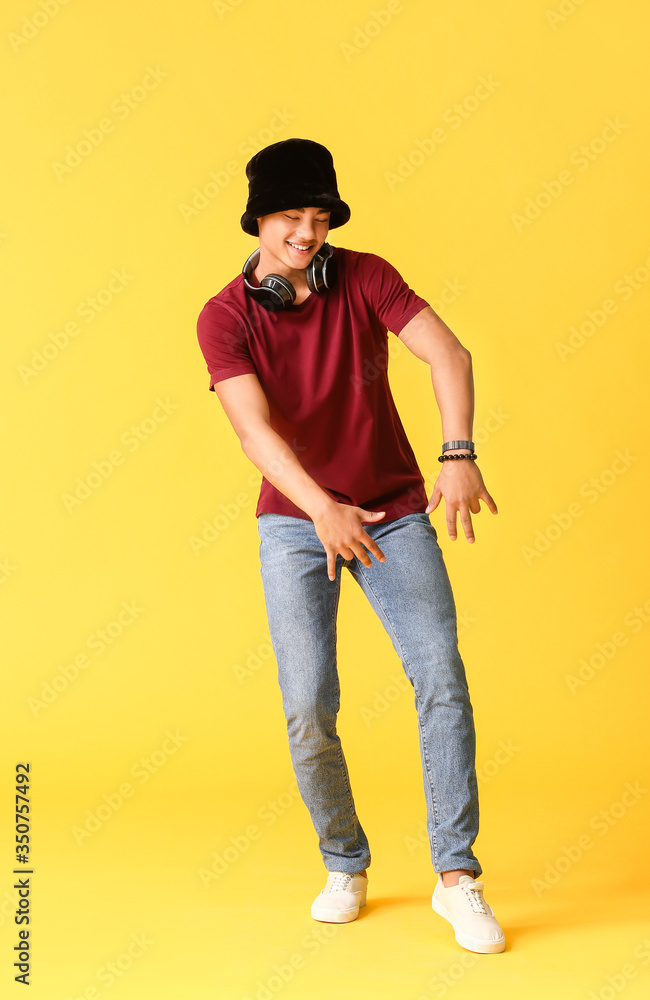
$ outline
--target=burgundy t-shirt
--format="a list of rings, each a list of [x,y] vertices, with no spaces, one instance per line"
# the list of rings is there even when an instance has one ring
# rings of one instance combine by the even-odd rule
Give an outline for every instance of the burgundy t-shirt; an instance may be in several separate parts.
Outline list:
[[[388,381],[388,329],[396,335],[428,303],[409,288],[397,270],[379,255],[336,247],[337,279],[333,288],[322,293],[312,292],[301,304],[272,314],[247,294],[241,273],[205,304],[197,321],[198,340],[210,374],[210,391],[216,382],[245,373],[255,373],[268,399],[271,427],[287,442],[307,472],[333,500],[387,513],[381,523],[415,512],[424,512],[428,503],[424,481],[396,408]],[[255,515],[272,512],[312,520],[308,515],[263,477]]]

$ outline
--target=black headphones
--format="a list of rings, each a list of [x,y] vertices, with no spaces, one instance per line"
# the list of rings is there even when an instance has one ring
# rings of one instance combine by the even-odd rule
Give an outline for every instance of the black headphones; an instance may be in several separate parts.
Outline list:
[[[273,273],[269,274],[262,278],[259,286],[251,284],[249,280],[259,260],[260,248],[258,247],[247,259],[242,270],[246,291],[267,310],[273,312],[289,308],[293,305],[296,295],[294,287],[286,277]],[[321,293],[333,286],[336,280],[336,260],[333,254],[333,248],[325,242],[311,260],[305,271],[307,283],[311,292]]]

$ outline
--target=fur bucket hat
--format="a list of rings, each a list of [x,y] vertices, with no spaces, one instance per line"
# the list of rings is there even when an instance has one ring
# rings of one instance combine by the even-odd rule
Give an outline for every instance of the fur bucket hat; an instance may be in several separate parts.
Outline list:
[[[325,146],[309,139],[292,138],[271,144],[257,152],[249,161],[245,171],[249,182],[249,195],[245,212],[241,219],[242,230],[253,236],[259,236],[257,218],[286,209],[302,207],[319,207],[331,211],[329,228],[334,229],[346,223],[352,214],[350,208],[339,196],[332,155]]]

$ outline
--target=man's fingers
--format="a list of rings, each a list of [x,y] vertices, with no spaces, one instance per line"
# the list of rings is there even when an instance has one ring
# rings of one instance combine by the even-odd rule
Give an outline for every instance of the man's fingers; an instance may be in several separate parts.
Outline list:
[[[433,512],[437,507],[442,497],[441,492],[435,486],[433,491],[425,512],[428,514]]]
[[[447,501],[446,510],[446,518],[448,533],[451,540],[457,540],[457,515],[460,515],[461,524],[468,542],[473,543],[475,539],[471,515],[481,513],[480,500],[484,501],[493,514],[498,513],[496,504],[487,490],[483,489],[478,495],[473,497],[468,501],[453,501],[459,505],[454,507]],[[432,508],[433,494],[427,511]]]
[[[472,522],[469,510],[465,510],[461,512],[461,521],[467,541],[471,543],[475,541]]]
[[[450,539],[457,540],[457,522],[456,518],[459,514],[463,530],[468,542],[474,542],[475,538],[469,509],[466,507],[456,510],[447,510],[447,519],[448,532]]]
[[[385,555],[376,543],[364,532],[364,541],[354,541],[345,546],[339,548],[339,550],[343,558],[347,561],[356,556],[364,566],[369,568],[372,564],[369,552],[382,562],[386,561]],[[328,551],[327,567],[328,575],[331,581],[335,578],[336,556],[336,551]]]
[[[327,571],[329,579],[333,581],[336,576],[336,564],[339,553],[347,563],[356,557],[365,566],[369,568],[372,564],[371,555],[381,562],[386,562],[385,554],[369,534],[358,523],[341,530],[337,525],[332,532],[325,531],[322,538],[319,532],[319,537],[327,555]],[[347,537],[348,541],[343,543],[342,539]],[[350,510],[346,506],[346,516]],[[368,513],[359,508],[360,513]],[[386,512],[377,512],[382,514]]]
[[[385,561],[385,555],[372,539],[364,533],[363,543],[360,541],[349,545],[353,552],[365,567],[370,567],[372,563],[369,552],[373,555],[380,561]]]
[[[364,538],[363,543],[376,558],[381,561],[385,561],[385,555],[383,552],[372,538],[364,532]]]
[[[497,514],[498,512],[497,506],[495,502],[491,496],[486,490],[481,496],[484,501],[493,514]]]
[[[354,556],[356,556],[362,564],[368,568],[372,565],[372,561],[365,548],[359,543],[354,543],[351,547]]]

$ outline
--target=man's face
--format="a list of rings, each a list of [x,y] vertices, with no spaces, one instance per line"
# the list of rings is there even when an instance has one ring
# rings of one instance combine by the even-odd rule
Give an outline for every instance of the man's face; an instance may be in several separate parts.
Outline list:
[[[297,209],[288,209],[258,218],[260,245],[260,266],[264,258],[270,266],[268,270],[275,270],[290,276],[290,272],[304,270],[315,254],[325,241],[328,233],[330,212],[321,208],[308,207]]]

